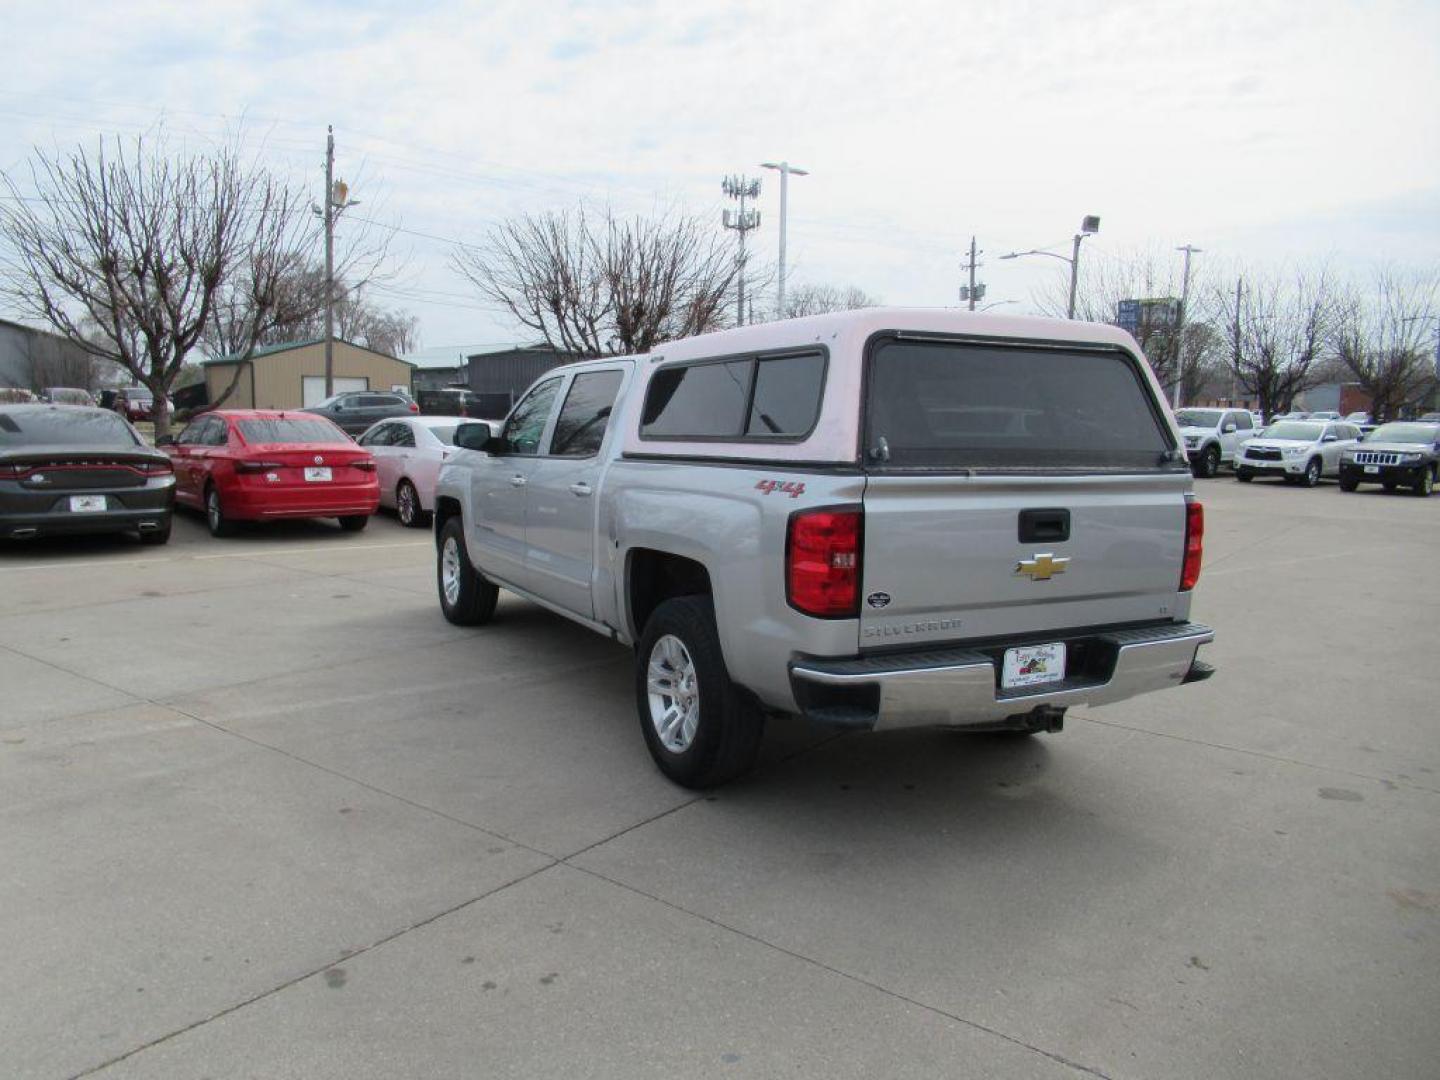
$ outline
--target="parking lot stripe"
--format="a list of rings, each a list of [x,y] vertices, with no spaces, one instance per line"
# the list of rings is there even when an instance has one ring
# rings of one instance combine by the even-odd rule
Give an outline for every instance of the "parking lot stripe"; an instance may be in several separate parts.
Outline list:
[[[0,567],[0,574],[45,570],[69,571],[77,568],[104,567],[112,568],[224,559],[257,559],[276,556],[319,553],[314,546],[308,547],[270,550],[266,549],[229,552],[205,555],[187,555],[150,559],[112,559],[39,563],[9,567]],[[431,542],[426,540],[360,545],[344,545],[323,551],[327,555],[400,548],[431,547]]]

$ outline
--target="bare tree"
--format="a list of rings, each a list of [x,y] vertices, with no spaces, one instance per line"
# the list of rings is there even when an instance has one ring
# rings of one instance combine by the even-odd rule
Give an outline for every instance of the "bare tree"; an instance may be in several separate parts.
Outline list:
[[[93,357],[116,362],[156,395],[155,435],[167,433],[170,419],[163,403],[188,356],[210,324],[218,297],[228,297],[242,313],[233,335],[240,354],[249,355],[277,316],[280,283],[306,261],[316,239],[313,218],[303,192],[242,158],[235,142],[199,156],[170,154],[162,136],[141,136],[68,152],[35,150],[29,164],[29,192],[8,172],[2,182],[10,197],[0,208],[0,232],[14,253],[0,282],[0,293]],[[86,334],[87,319],[98,330]]]
[[[781,314],[781,318],[795,318],[826,313],[878,306],[880,301],[856,286],[839,287],[828,285],[817,285],[801,284],[787,290],[785,309]]]
[[[1440,276],[1433,272],[1408,277],[1387,266],[1376,271],[1371,295],[1363,296],[1357,291],[1346,296],[1340,304],[1332,338],[1336,356],[1370,396],[1373,416],[1378,420],[1394,419],[1403,407],[1413,405],[1436,390],[1436,354],[1431,340],[1440,314]]]
[[[541,336],[555,350],[584,357],[648,352],[660,342],[717,329],[722,323],[727,293],[736,277],[737,263],[715,232],[693,216],[673,212],[657,218],[618,218],[608,208],[597,215],[582,204],[576,210],[515,217],[492,229],[485,248],[457,247],[451,264],[472,283],[483,298],[501,304],[521,326]]]
[[[1237,280],[1233,289],[1218,290],[1212,295],[1225,331],[1228,367],[1239,386],[1258,399],[1259,408],[1266,417],[1289,410],[1296,396],[1320,382],[1319,367],[1337,319],[1337,294],[1328,269],[1322,269],[1297,271],[1290,277],[1251,275]]]

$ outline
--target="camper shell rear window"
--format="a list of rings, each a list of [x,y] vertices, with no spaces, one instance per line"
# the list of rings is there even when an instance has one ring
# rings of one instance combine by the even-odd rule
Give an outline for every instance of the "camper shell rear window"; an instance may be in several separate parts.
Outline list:
[[[828,357],[824,349],[812,348],[765,354],[752,354],[674,363],[655,370],[648,385],[640,425],[640,438],[647,440],[684,441],[747,441],[800,442],[812,432],[818,419],[823,396]]]

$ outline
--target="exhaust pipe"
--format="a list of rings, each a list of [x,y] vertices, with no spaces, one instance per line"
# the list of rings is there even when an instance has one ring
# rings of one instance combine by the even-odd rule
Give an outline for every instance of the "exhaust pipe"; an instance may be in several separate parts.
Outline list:
[[[161,526],[158,522],[145,521],[140,523],[138,527],[140,532],[151,532],[159,530]]]

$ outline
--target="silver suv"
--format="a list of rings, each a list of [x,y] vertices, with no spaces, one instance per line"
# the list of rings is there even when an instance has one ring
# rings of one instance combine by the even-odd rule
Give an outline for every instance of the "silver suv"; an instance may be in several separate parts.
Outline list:
[[[635,694],[642,734],[660,770],[680,784],[702,788],[738,774],[753,762],[768,712],[800,713],[820,724],[864,730],[926,725],[1021,734],[1059,730],[1069,705],[1098,705],[1208,677],[1196,653],[1214,634],[1189,620],[1190,596],[1200,570],[1204,521],[1178,435],[1151,371],[1130,336],[1109,326],[929,310],[873,309],[749,327],[668,343],[651,355],[594,361],[551,370],[532,386],[493,437],[484,425],[462,423],[436,489],[437,586],[444,617],[466,626],[494,621],[501,587],[635,649]]]

